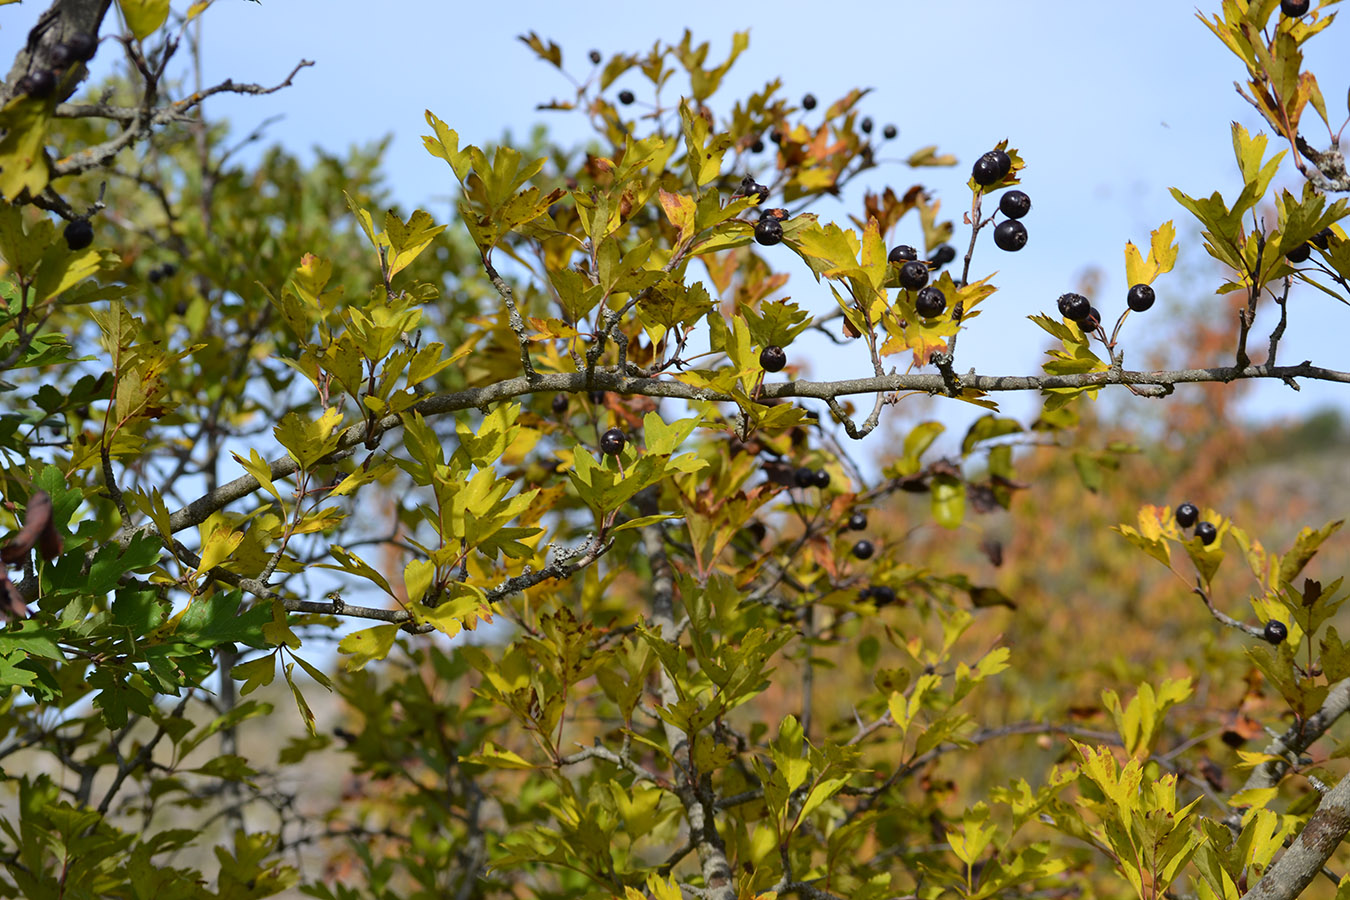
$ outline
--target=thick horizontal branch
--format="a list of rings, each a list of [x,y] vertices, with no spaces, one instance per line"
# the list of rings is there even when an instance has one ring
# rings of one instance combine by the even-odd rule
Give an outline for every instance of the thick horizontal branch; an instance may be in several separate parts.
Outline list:
[[[1015,376],[967,374],[959,377],[960,388],[989,393],[1100,387],[1112,385],[1153,386],[1169,391],[1174,384],[1219,383],[1250,379],[1275,379],[1290,382],[1297,378],[1350,384],[1350,373],[1314,366],[1307,361],[1293,366],[1249,365],[1241,369],[1231,366],[1164,371],[1115,370],[1069,375],[1041,375]],[[536,393],[580,393],[595,390],[699,402],[734,402],[730,395],[670,379],[643,378],[598,371],[590,375],[585,373],[539,374],[534,380],[521,376],[478,388],[426,397],[412,408],[426,417],[475,408],[485,409],[492,404]],[[759,397],[767,399],[808,399],[827,400],[843,396],[884,392],[920,392],[939,395],[948,393],[942,375],[909,373],[827,382],[797,380],[764,384]],[[250,475],[244,475],[215,489],[171,514],[170,529],[174,533],[201,523],[218,510],[257,491],[261,485]],[[368,423],[358,423],[346,430],[330,461],[350,455],[356,447],[402,426],[397,415],[377,419],[372,429]],[[272,479],[282,479],[295,473],[300,466],[287,455],[270,463]],[[128,528],[122,539],[128,541],[136,530]]]

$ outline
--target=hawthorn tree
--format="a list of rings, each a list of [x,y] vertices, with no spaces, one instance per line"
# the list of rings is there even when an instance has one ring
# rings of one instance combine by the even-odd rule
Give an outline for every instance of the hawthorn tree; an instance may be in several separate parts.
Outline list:
[[[877,151],[897,136],[865,116],[862,90],[834,100],[784,97],[777,83],[732,103],[718,89],[749,41],[739,33],[723,61],[692,39],[580,63],[532,32],[521,39],[546,63],[575,75],[576,96],[551,105],[589,118],[591,148],[463,146],[452,126],[428,111],[424,143],[459,186],[455,223],[390,208],[379,181],[380,147],[305,165],[278,149],[244,166],[225,128],[200,114],[205,97],[282,89],[240,82],[181,85],[170,77],[211,3],[176,14],[162,1],[56,0],[29,36],[0,92],[0,338],[4,628],[0,632],[0,894],[19,897],[258,898],[294,889],[314,897],[1109,897],[1294,898],[1323,875],[1327,896],[1350,896],[1340,844],[1350,826],[1350,781],[1339,780],[1332,727],[1350,707],[1350,652],[1332,620],[1346,594],[1304,572],[1340,521],[1300,529],[1283,553],[1265,549],[1258,531],[1205,504],[1142,502],[1150,477],[1181,481],[1217,455],[1170,456],[1149,477],[1091,401],[1107,390],[1163,398],[1179,434],[1230,451],[1245,438],[1215,413],[1251,379],[1350,381],[1350,372],[1276,360],[1294,285],[1350,301],[1345,169],[1326,104],[1301,48],[1332,24],[1331,1],[1228,0],[1203,22],[1247,67],[1242,90],[1272,133],[1232,129],[1240,195],[1173,196],[1198,227],[1233,315],[1181,364],[1128,368],[1124,323],[1148,310],[1179,254],[1176,226],[1162,223],[1143,252],[1127,243],[1122,316],[1105,319],[1088,296],[1069,290],[1032,317],[1053,343],[1041,372],[1001,376],[958,356],[958,340],[998,288],[992,258],[1025,244],[1024,158],[1005,139],[975,158],[959,224],[926,188],[868,190],[855,213],[830,222],[822,202],[878,174]],[[1065,490],[1077,546],[1101,572],[1097,594],[1186,606],[1166,660],[1139,664],[1124,635],[1140,612],[1073,602],[1087,575],[970,523],[997,513],[1035,524]],[[987,410],[946,457],[933,450],[943,425],[920,421],[874,470],[854,445],[920,397]],[[793,342],[812,329],[867,357],[871,377],[828,382],[803,379]],[[296,777],[337,769],[342,790],[316,810]],[[1030,422],[998,414],[1002,392],[1038,392],[1044,403]],[[303,730],[266,759],[241,742],[296,720]],[[307,698],[331,690],[344,701],[344,721],[321,731]],[[84,84],[93,55],[117,54],[124,73],[102,84]],[[632,70],[663,91],[650,103],[611,85]],[[1075,498],[1114,486],[1113,523]],[[294,712],[260,701],[280,675],[294,696]],[[957,162],[929,147],[907,158],[912,170]],[[1302,178],[1300,191],[1271,190],[1285,162]],[[1262,307],[1280,311],[1270,335],[1252,333]],[[1069,619],[1028,597],[1068,597]],[[1201,403],[1172,393],[1187,383],[1206,384]]]

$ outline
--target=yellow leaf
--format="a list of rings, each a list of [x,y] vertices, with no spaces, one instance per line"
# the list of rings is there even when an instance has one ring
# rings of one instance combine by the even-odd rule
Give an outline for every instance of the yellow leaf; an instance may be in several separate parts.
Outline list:
[[[143,39],[164,24],[170,11],[170,0],[119,0],[119,4],[128,26],[137,40]]]
[[[351,634],[341,640],[338,648],[340,652],[351,655],[346,664],[347,671],[357,671],[363,668],[367,663],[384,659],[392,648],[399,626],[395,624],[385,624]]]

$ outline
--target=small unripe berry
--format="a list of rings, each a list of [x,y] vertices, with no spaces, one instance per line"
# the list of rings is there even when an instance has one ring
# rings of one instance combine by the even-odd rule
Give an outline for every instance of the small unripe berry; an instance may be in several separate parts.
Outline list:
[[[783,232],[782,226],[778,219],[772,216],[762,216],[755,225],[754,234],[755,241],[764,246],[772,246],[782,242]]]
[[[1195,528],[1195,536],[1200,540],[1202,544],[1207,546],[1213,543],[1217,537],[1217,529],[1211,522],[1199,522]]]
[[[1288,628],[1283,622],[1272,619],[1266,622],[1264,629],[1264,639],[1268,642],[1274,645],[1278,645],[1284,642],[1288,636]]]
[[[68,248],[73,251],[82,250],[91,244],[94,236],[92,226],[87,218],[79,218],[68,223],[63,232]]]
[[[915,260],[904,262],[899,273],[899,279],[901,286],[909,290],[918,290],[928,283],[929,270],[926,264]]]
[[[941,315],[946,310],[946,299],[944,294],[937,288],[928,285],[918,292],[915,303],[916,311],[925,318],[930,318]]]
[[[1179,526],[1183,528],[1190,528],[1195,524],[1199,516],[1199,509],[1192,503],[1188,502],[1184,502],[1176,508],[1174,515]]]
[[[784,349],[777,345],[770,345],[762,348],[759,359],[760,365],[765,371],[775,373],[781,371],[787,363],[787,359]]]
[[[569,404],[566,394],[556,394],[552,400],[551,406],[552,410],[555,415],[561,415],[567,412]]]
[[[1028,213],[1031,207],[1031,202],[1029,196],[1021,190],[1010,190],[1003,194],[1000,200],[999,207],[1000,211],[1006,216],[1013,219],[1020,219]]]
[[[1073,321],[1080,322],[1088,318],[1092,308],[1087,298],[1080,294],[1070,292],[1060,296],[1058,300],[1058,309],[1062,316]]]
[[[1154,289],[1149,285],[1140,283],[1133,286],[1129,289],[1127,296],[1127,303],[1130,309],[1137,312],[1147,311],[1154,304],[1156,297]]]
[[[815,471],[808,467],[798,467],[794,472],[794,482],[797,487],[802,488],[806,488],[814,485]]]
[[[860,560],[866,560],[870,558],[874,555],[875,549],[874,545],[869,540],[863,539],[856,542],[852,549],[853,556]]]
[[[817,105],[817,99],[813,94],[809,93],[802,98],[802,105],[805,110],[809,111],[814,109]]]
[[[624,105],[631,105],[635,100],[635,96],[631,90],[622,90],[618,95],[619,102]]]
[[[972,169],[972,178],[978,185],[987,186],[1003,179],[1011,169],[1011,159],[1005,151],[999,150],[991,150],[980,156],[975,163]]]
[[[848,530],[859,531],[867,529],[868,521],[866,515],[861,512],[855,512],[850,517],[847,524]]]
[[[914,261],[918,259],[918,254],[915,248],[909,245],[897,245],[888,253],[888,262],[900,265],[907,261]]]
[[[622,452],[627,443],[627,439],[623,432],[617,428],[611,428],[604,433],[600,439],[600,448],[603,453],[612,456],[616,456]]]
[[[821,469],[813,472],[813,486],[823,489],[828,487],[831,482],[831,477],[828,471]]]
[[[932,257],[928,262],[935,267],[941,267],[953,261],[957,255],[957,251],[949,244],[943,244],[936,248]]]
[[[994,242],[1000,249],[1010,252],[1017,252],[1026,245],[1028,238],[1028,232],[1022,222],[1016,219],[1007,219],[995,226],[994,235]]]

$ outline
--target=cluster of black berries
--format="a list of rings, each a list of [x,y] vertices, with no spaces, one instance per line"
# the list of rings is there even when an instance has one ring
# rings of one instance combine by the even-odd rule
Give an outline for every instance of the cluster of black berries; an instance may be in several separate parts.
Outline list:
[[[1189,502],[1184,502],[1176,508],[1174,515],[1179,526],[1184,529],[1188,529],[1194,526],[1194,535],[1200,540],[1202,544],[1207,546],[1213,543],[1217,536],[1217,529],[1212,523],[1205,521],[1198,521],[1199,511],[1195,505]]]
[[[762,212],[754,230],[754,238],[757,243],[766,246],[772,246],[781,242],[783,238],[782,218],[786,217],[787,211],[783,209],[767,209]]]
[[[852,552],[858,560],[865,560],[871,558],[875,552],[875,548],[872,542],[866,539],[860,539],[853,545]],[[866,515],[861,512],[855,512],[850,517],[846,526],[849,531],[862,531],[867,528],[868,522]]]
[[[828,487],[831,482],[831,477],[825,469],[813,469],[803,466],[797,468],[793,474],[793,483],[800,488],[816,487],[823,489]]]
[[[1334,234],[1329,226],[1314,234],[1308,241],[1289,251],[1285,256],[1288,261],[1295,264],[1304,262],[1309,259],[1313,246],[1326,251]]]
[[[1058,310],[1062,316],[1079,324],[1082,329],[1086,332],[1094,330],[1100,325],[1101,318],[1098,310],[1092,306],[1086,297],[1080,294],[1069,292],[1060,296],[1057,302]]]
[[[152,283],[157,283],[165,279],[170,278],[176,274],[178,268],[172,263],[166,263],[151,268],[147,275],[148,280]]]
[[[748,197],[757,195],[759,204],[761,205],[767,201],[769,196],[769,189],[764,185],[755,181],[754,177],[750,175],[745,175],[742,181],[737,195]]]
[[[917,291],[915,302],[916,313],[925,318],[933,318],[945,312],[947,304],[946,298],[942,291],[935,287],[928,285],[931,261],[927,263],[919,260],[917,252],[914,247],[907,245],[898,245],[888,253],[888,262],[900,266],[898,277],[901,285],[906,290]],[[948,262],[955,257],[955,251],[949,245],[942,245],[935,254],[934,260],[942,259]]]
[[[1021,220],[1031,209],[1030,197],[1024,192],[1019,190],[1010,190],[1000,199],[999,210],[1007,217],[994,228],[994,240],[997,247],[1008,252],[1016,252],[1025,247],[1028,240],[1028,232]],[[988,187],[1001,182],[1011,173],[1011,157],[1003,149],[995,149],[982,154],[976,161],[972,169],[972,178],[979,187]]]
[[[98,43],[93,36],[86,34],[76,34],[70,38],[53,46],[47,56],[54,69],[39,69],[29,72],[20,79],[16,86],[16,92],[37,99],[44,99],[50,96],[57,86],[57,73],[77,62],[87,62],[96,54]]]

